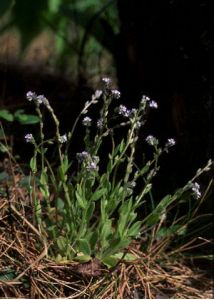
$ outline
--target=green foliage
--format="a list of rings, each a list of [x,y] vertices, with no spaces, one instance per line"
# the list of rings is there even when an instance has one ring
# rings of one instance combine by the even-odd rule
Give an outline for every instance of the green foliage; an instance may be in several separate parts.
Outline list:
[[[169,139],[164,147],[160,147],[158,140],[152,136],[146,137],[146,142],[154,148],[153,158],[138,167],[135,162],[135,152],[138,141],[139,133],[145,123],[145,117],[149,108],[158,106],[147,97],[143,97],[137,109],[128,109],[122,105],[116,105],[121,93],[111,89],[109,79],[105,78],[103,90],[95,92],[91,100],[86,102],[73,127],[69,133],[61,135],[59,127],[60,123],[49,102],[44,96],[39,96],[31,92],[27,92],[27,98],[35,103],[40,123],[40,141],[36,141],[31,134],[26,135],[26,141],[32,144],[34,150],[34,154],[30,161],[31,172],[30,177],[30,193],[34,207],[34,213],[38,228],[43,236],[53,241],[49,249],[49,255],[57,261],[72,260],[83,262],[90,261],[92,257],[96,257],[109,267],[115,266],[120,259],[134,259],[124,252],[132,241],[138,238],[145,231],[152,232],[151,239],[162,239],[167,242],[174,236],[184,236],[186,225],[191,217],[190,213],[183,218],[173,220],[170,224],[166,224],[166,216],[174,206],[179,206],[181,203],[191,201],[193,192],[196,198],[200,198],[199,185],[193,181],[202,173],[209,170],[212,163],[210,160],[206,167],[198,171],[195,177],[182,188],[178,189],[173,195],[167,195],[153,208],[147,204],[152,188],[152,180],[159,169],[158,162],[160,155],[168,151],[175,143],[173,139]],[[85,127],[84,148],[82,152],[76,154],[78,167],[74,168],[75,164],[70,157],[70,149],[73,142],[73,135],[77,122],[81,119]],[[40,105],[44,105],[52,117],[56,128],[56,135],[51,139],[46,141],[43,131],[43,117]],[[98,120],[93,120],[87,115],[91,107],[99,102],[103,102]],[[54,166],[45,155],[49,145],[56,143],[58,157],[55,157]],[[104,151],[103,145],[106,141],[112,145],[101,164],[100,154]],[[147,215],[140,221],[136,212],[139,207],[147,209]],[[127,132],[116,141],[116,131],[122,127],[127,127]],[[43,200],[39,201],[36,190],[42,196]]]
[[[39,123],[40,120],[38,116],[37,115],[27,114],[25,113],[23,109],[19,109],[17,110],[13,113],[10,112],[6,109],[0,109],[0,120],[2,119],[7,121],[8,122],[12,122],[16,121],[20,123],[22,125],[26,125],[35,124]]]
[[[106,48],[112,55],[114,51],[114,40],[115,36],[119,31],[119,20],[115,1],[107,1],[103,3],[97,0],[81,0],[77,1],[55,0],[2,0],[0,4],[0,16],[3,16],[5,13],[10,12],[10,17],[0,30],[0,32],[16,27],[20,35],[22,53],[39,34],[45,31],[52,31],[55,36],[55,43],[53,47],[56,51],[56,65],[64,70],[69,65],[73,64],[72,69],[82,67],[92,73],[96,65],[94,62]],[[76,63],[78,60],[78,67]]]
[[[20,32],[21,34],[21,40],[22,48],[25,49],[29,44],[32,40],[34,38],[43,30],[44,30],[44,25],[43,16],[45,12],[46,12],[48,7],[47,4],[47,0],[36,0],[38,1],[30,0],[26,1],[20,0],[16,0],[12,10],[13,21],[16,26]]]

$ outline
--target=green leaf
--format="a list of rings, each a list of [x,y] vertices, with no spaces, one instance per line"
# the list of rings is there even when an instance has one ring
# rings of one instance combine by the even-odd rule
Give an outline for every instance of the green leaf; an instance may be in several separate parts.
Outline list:
[[[112,220],[108,219],[107,219],[103,225],[102,224],[100,235],[102,246],[105,247],[109,244],[107,240],[108,240],[108,237],[112,235]]]
[[[13,122],[14,121],[14,117],[12,113],[11,114],[8,110],[4,109],[1,109],[0,112],[0,118],[1,118],[9,122]]]
[[[87,225],[88,224],[93,214],[95,207],[95,203],[93,202],[91,202],[88,207],[86,213],[85,217],[86,221]]]
[[[70,165],[69,162],[68,157],[66,154],[63,158],[62,169],[64,174],[66,174],[67,170],[68,171]]]
[[[157,206],[157,208],[159,208],[166,209],[169,205],[170,203],[171,205],[172,200],[174,200],[172,196],[170,195],[166,195],[159,203]]]
[[[166,209],[175,199],[175,198],[170,195],[166,195],[159,203],[156,207],[145,219],[145,221],[148,226],[152,226],[156,224],[160,220],[161,216],[165,213]]]
[[[82,198],[84,197],[78,193],[80,192],[76,191],[75,193],[77,201],[78,204],[81,208],[86,209],[87,205],[85,201],[86,200]]]
[[[119,149],[120,155],[125,149],[126,145],[124,141],[124,139],[122,139],[121,143],[119,145]]]
[[[123,260],[124,261],[133,261],[137,259],[137,257],[135,255],[128,253],[125,254],[125,257],[123,252],[120,252],[113,255],[110,255],[103,258],[100,260],[109,268],[114,267],[122,258]]]
[[[161,218],[161,214],[153,212],[154,213],[150,214],[146,220],[147,227],[148,226],[152,226],[159,222],[160,218]]]
[[[60,0],[48,0],[48,6],[49,10],[55,13],[58,12],[59,7],[62,1]]]
[[[130,219],[129,216],[131,214],[132,204],[132,199],[128,199],[130,200],[125,201],[121,206],[119,210],[120,214],[119,220],[118,221],[118,225],[117,232],[119,233],[120,237],[123,237],[125,230],[126,232],[126,227]]]
[[[118,263],[119,259],[113,256],[106,256],[108,257],[103,257],[105,258],[101,259],[102,263],[106,265],[108,268],[112,268],[113,267]]]
[[[37,170],[37,157],[35,156],[33,156],[30,161],[30,167],[33,173],[35,173]]]
[[[38,116],[30,114],[25,114],[23,109],[19,109],[21,110],[17,110],[14,114],[14,119],[19,122],[19,123],[23,125],[36,124],[40,122],[40,118]]]
[[[4,153],[9,151],[8,150],[8,149],[4,144],[0,143],[0,152]]]
[[[74,258],[75,260],[80,262],[83,263],[89,262],[91,260],[91,256],[89,255],[82,255],[81,253],[77,253],[79,254]]]
[[[58,246],[60,250],[64,252],[66,250],[67,246],[68,242],[67,244],[67,239],[65,237],[61,236],[59,236],[56,241],[57,242],[57,246]]]
[[[131,239],[126,237],[121,240],[120,238],[113,239],[110,244],[110,245],[104,252],[102,256],[102,260],[103,259],[108,256],[112,255],[120,251],[129,245],[131,241]]]
[[[8,270],[3,271],[5,270],[1,270],[0,275],[0,281],[6,282],[9,281],[13,280],[16,276],[15,271],[16,270],[10,269],[6,269]]]
[[[85,239],[80,239],[79,238],[78,243],[79,252],[81,252],[85,255],[86,255],[90,256],[91,254],[91,250],[89,242]]]
[[[136,222],[129,228],[128,232],[128,236],[130,236],[134,237],[140,233],[140,228],[142,224],[142,221],[138,221]]]
[[[65,204],[63,200],[59,197],[56,199],[56,206],[57,210],[62,211],[63,211]]]
[[[173,225],[168,228],[166,227],[159,228],[161,229],[156,233],[157,237],[163,237],[161,238],[169,237],[176,234],[179,235],[184,235],[186,232],[187,226],[183,225]]]
[[[92,251],[95,249],[96,243],[97,243],[99,234],[98,233],[96,229],[95,231],[90,233],[89,240]]]
[[[101,198],[101,197],[107,193],[107,188],[102,188],[97,190],[96,190],[94,194],[92,195],[91,200],[92,201],[96,201]]]

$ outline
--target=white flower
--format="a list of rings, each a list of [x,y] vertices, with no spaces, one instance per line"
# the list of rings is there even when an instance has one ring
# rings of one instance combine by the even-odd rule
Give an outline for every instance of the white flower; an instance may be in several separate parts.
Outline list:
[[[25,137],[24,136],[26,142],[29,143],[33,143],[34,142],[34,138],[32,134],[30,133],[31,134],[26,134]]]
[[[31,101],[36,99],[37,97],[36,93],[31,91],[29,91],[26,93],[26,97],[28,101]]]
[[[67,135],[65,134],[59,137],[59,143],[62,143],[60,144],[67,142]]]
[[[129,188],[133,189],[134,188],[136,187],[136,182],[134,181],[130,182],[127,183],[129,184],[127,184]]]
[[[154,136],[150,135],[149,136],[148,135],[146,139],[145,139],[148,144],[152,146],[159,144],[158,143],[158,141]]]
[[[200,186],[197,182],[196,182],[192,184],[192,188],[193,196],[194,198],[199,199],[201,197]]]
[[[169,138],[167,142],[167,145],[170,147],[174,146],[176,142],[175,141],[173,138]]]
[[[167,142],[164,149],[167,153],[168,151],[168,149],[176,144],[175,140],[173,138],[169,138],[167,141]]]
[[[105,85],[109,85],[111,83],[111,79],[107,77],[103,77],[105,78],[102,78],[102,80]]]
[[[120,104],[118,113],[123,116],[125,117],[129,117],[130,115],[130,110],[129,110],[125,107],[127,106],[121,105]]]
[[[87,127],[91,126],[92,119],[89,117],[87,116],[83,119],[82,124]]]
[[[111,92],[113,97],[116,99],[119,99],[121,95],[121,93],[117,90],[112,90]]]
[[[88,163],[86,167],[87,170],[89,171],[93,171],[97,170],[97,164],[94,162],[92,161]]]
[[[149,107],[157,109],[158,107],[158,105],[156,101],[153,100],[149,102]]]
[[[86,169],[89,171],[94,171],[98,169],[98,166],[97,165],[99,161],[99,157],[97,156],[91,156],[93,157],[89,157],[89,158],[86,165]]]
[[[26,97],[28,101],[33,101],[37,104],[45,104],[43,105],[47,106],[49,105],[49,101],[47,99],[44,95],[38,95],[34,92],[30,91],[28,93],[27,91]]]

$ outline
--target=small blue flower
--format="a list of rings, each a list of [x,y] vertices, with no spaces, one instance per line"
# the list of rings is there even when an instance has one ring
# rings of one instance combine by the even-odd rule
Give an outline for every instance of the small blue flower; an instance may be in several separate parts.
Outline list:
[[[26,97],[28,101],[31,101],[36,99],[37,97],[36,93],[31,91],[29,91],[26,93]]]
[[[111,90],[111,95],[112,93],[113,98],[118,99],[120,98],[121,94],[118,90]]]
[[[159,144],[158,143],[157,137],[156,139],[154,136],[150,135],[149,136],[148,135],[146,139],[145,139],[148,144],[152,146]]]
[[[156,101],[153,100],[149,102],[149,107],[157,109],[158,107],[158,105]]]
[[[92,119],[90,117],[86,116],[83,120],[82,123],[84,126],[89,127],[91,126]]]
[[[26,142],[29,143],[34,143],[34,138],[32,134],[30,133],[31,134],[26,134],[25,137],[24,136]]]
[[[58,140],[60,141],[58,142],[62,144],[67,142],[67,135],[65,134],[61,136],[60,136]]]
[[[128,110],[126,106],[122,105],[119,106],[119,112],[118,110],[119,115],[122,115],[124,117],[129,117],[130,115],[130,110]]]

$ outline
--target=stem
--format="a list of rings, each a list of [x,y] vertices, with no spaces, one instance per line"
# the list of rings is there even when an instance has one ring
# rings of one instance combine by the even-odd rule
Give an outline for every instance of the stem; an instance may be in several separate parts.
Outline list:
[[[39,107],[39,104],[36,103],[36,110],[40,120],[40,130],[41,146],[41,156],[42,170],[43,173],[44,169],[44,145],[43,147],[44,143],[44,135],[43,131],[44,125],[41,111]]]

